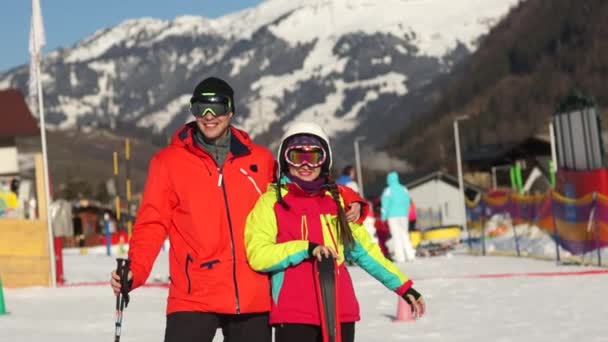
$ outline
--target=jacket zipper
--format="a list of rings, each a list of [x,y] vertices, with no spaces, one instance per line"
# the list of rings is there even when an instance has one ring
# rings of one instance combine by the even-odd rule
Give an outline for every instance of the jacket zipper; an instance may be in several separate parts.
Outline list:
[[[221,186],[223,193],[229,227],[230,236],[231,248],[233,272],[233,281],[235,289],[236,310],[236,314],[240,314],[240,302],[237,279],[236,274],[236,253],[235,246],[233,229],[230,212],[228,204],[228,198],[226,189],[225,184],[223,178],[223,166],[221,167],[218,165],[216,160],[212,155],[212,159],[216,166],[218,171],[218,180],[217,187]],[[228,162],[228,158],[225,159],[224,165]],[[202,163],[206,166],[204,159]],[[233,157],[231,160],[235,158]]]
[[[237,279],[236,274],[236,255],[234,238],[233,229],[229,207],[228,202],[228,198],[224,180],[223,179],[223,173],[222,168],[218,168],[219,176],[218,185],[221,185],[223,193],[229,227],[231,246],[233,273],[233,281],[235,289],[236,303],[236,314],[240,314],[240,303],[238,287]]]

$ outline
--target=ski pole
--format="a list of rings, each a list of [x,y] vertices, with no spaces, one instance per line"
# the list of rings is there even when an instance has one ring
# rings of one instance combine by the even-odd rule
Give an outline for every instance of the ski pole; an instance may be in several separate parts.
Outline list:
[[[335,259],[331,256],[323,258],[321,261],[315,261],[314,267],[316,272],[316,283],[317,299],[320,310],[320,315],[322,336],[323,342],[338,342],[342,340],[341,333],[338,306],[339,299],[337,273]]]
[[[119,275],[121,284],[121,288],[120,292],[116,295],[116,310],[115,333],[115,337],[114,341],[119,342],[120,340],[122,323],[123,311],[128,305],[129,301],[129,293],[128,276],[130,268],[130,260],[121,258],[117,258],[117,274]]]

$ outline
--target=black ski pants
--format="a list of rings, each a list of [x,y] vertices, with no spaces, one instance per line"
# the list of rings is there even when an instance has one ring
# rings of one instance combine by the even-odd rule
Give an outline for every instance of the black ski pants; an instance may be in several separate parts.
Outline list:
[[[296,324],[290,323],[288,324],[283,324],[275,325],[275,342],[323,342],[322,335],[320,326],[303,324]],[[355,328],[355,322],[349,322],[347,323],[342,323],[341,328],[342,342],[354,342]]]
[[[212,342],[218,328],[221,328],[224,338],[224,342],[249,342],[253,341],[266,342],[271,342],[271,328],[269,324],[269,320],[268,313],[230,315],[232,314],[223,314],[196,312],[175,312],[167,315],[167,319],[164,342]]]

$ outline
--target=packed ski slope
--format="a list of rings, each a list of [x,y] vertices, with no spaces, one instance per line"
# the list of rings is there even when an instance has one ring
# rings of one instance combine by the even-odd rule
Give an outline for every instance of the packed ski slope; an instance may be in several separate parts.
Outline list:
[[[416,322],[391,322],[396,313],[397,297],[357,267],[350,268],[361,307],[362,321],[357,324],[356,341],[448,341],[452,342],[491,341],[532,341],[549,342],[583,340],[587,342],[608,340],[608,325],[604,323],[608,317],[608,270],[577,266],[558,266],[553,262],[511,257],[475,257],[456,252],[452,255],[423,259],[400,265],[403,270],[415,280],[416,287],[427,298],[428,314]],[[53,288],[4,289],[4,293],[9,314],[0,317],[0,340],[29,342],[50,341],[73,342],[99,342],[113,339],[115,302],[109,286],[99,284],[106,281],[110,271],[115,265],[114,257],[106,257],[102,251],[85,255],[67,251],[64,255],[66,279],[74,286]],[[147,287],[136,290],[132,295],[132,301],[124,314],[122,342],[163,341],[164,311],[167,289],[160,287]],[[161,252],[149,282],[167,280],[167,252]],[[220,331],[214,341],[222,341]]]

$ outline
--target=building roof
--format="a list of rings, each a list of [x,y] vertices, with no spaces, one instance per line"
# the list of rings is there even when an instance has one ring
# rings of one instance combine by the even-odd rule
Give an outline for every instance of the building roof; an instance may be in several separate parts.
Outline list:
[[[39,134],[39,130],[37,122],[30,111],[20,91],[13,89],[9,89],[5,90],[0,90],[0,118],[2,118],[2,124],[0,124],[0,137],[30,136]]]
[[[448,184],[458,188],[458,179],[452,175],[446,173],[441,171],[436,171],[410,181],[405,184],[408,189],[413,189],[421,185],[430,181],[436,180],[440,180]],[[464,181],[463,185],[465,189],[465,194],[469,199],[473,199],[480,193],[484,191],[480,188]]]
[[[530,157],[551,156],[551,148],[550,143],[540,136],[533,136],[518,142],[485,145],[479,146],[474,150],[470,150],[463,153],[463,161],[469,168],[490,170],[492,166],[507,164],[512,164],[519,159],[525,159]]]

